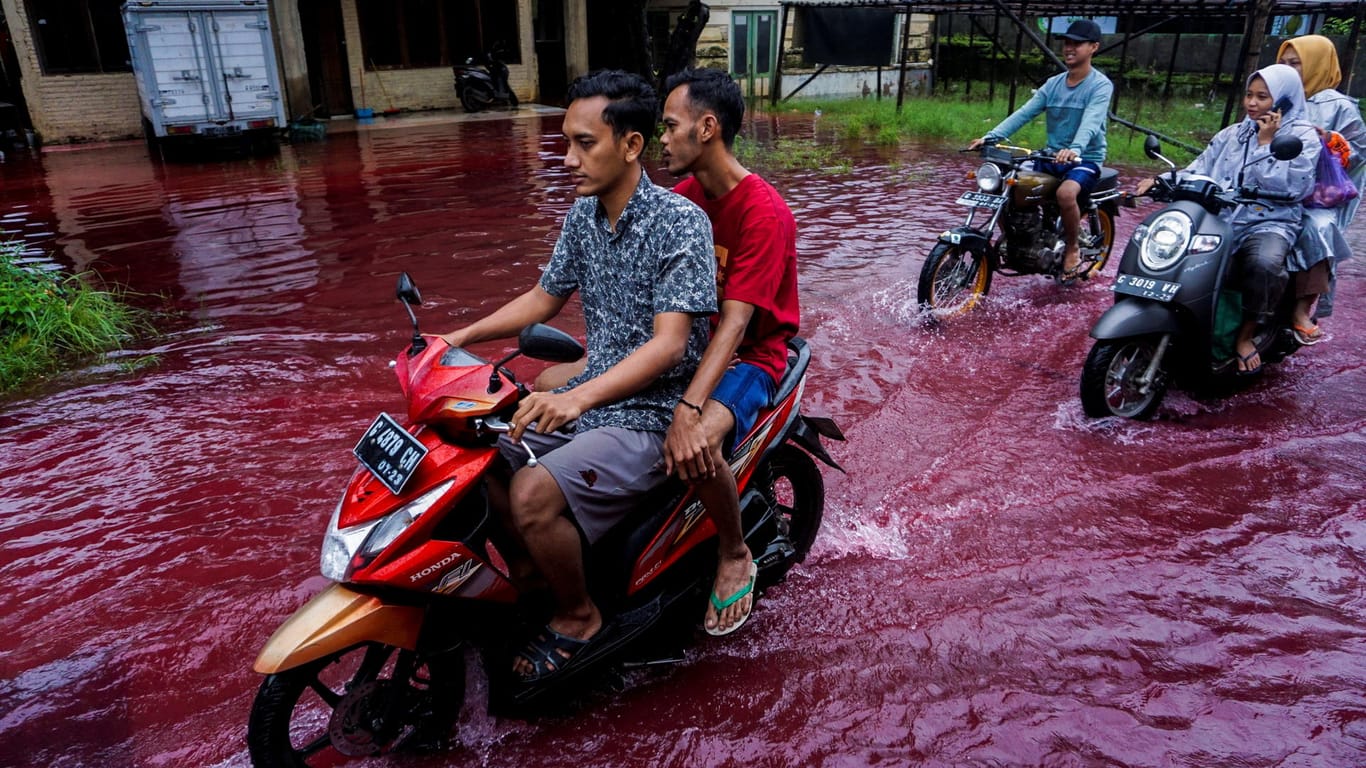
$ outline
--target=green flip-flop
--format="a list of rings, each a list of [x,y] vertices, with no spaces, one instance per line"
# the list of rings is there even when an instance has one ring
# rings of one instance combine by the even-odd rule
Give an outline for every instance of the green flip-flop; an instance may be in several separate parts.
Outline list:
[[[753,593],[757,578],[757,562],[751,561],[749,565],[749,577],[747,583],[739,590],[724,600],[718,597],[714,591],[710,595],[710,601],[718,616],[727,608]],[[709,636],[720,637],[730,634],[737,630],[747,622],[753,609],[753,601],[751,601],[750,610],[743,613],[739,620],[732,626],[725,628],[709,628],[705,626],[705,616],[704,619],[704,629]]]

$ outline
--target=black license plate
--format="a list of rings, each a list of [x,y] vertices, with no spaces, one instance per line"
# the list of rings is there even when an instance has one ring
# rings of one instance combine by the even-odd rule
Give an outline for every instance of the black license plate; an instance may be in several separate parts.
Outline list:
[[[1117,277],[1112,290],[1116,292],[1164,302],[1171,301],[1176,295],[1180,287],[1178,283],[1120,273]]]
[[[382,483],[396,495],[401,493],[402,489],[415,472],[428,450],[419,440],[411,435],[388,414],[381,413],[372,424],[354,448],[354,453],[361,463]]]
[[[959,204],[966,205],[977,208],[984,208],[992,210],[998,210],[1003,206],[1006,199],[1004,196],[977,192],[965,192],[955,201]]]

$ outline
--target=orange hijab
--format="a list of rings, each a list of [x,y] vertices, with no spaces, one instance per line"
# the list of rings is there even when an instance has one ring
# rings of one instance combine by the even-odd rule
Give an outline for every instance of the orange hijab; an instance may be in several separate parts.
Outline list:
[[[1336,87],[1341,81],[1342,77],[1336,48],[1331,40],[1321,35],[1307,35],[1284,41],[1277,53],[1278,62],[1288,47],[1293,49],[1301,59],[1301,74],[1306,97],[1310,97],[1323,90]]]

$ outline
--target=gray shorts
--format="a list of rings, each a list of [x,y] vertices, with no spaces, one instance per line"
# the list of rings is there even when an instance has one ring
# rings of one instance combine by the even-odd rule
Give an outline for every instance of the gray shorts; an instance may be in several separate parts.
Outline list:
[[[570,514],[591,544],[634,510],[642,496],[665,480],[662,434],[615,427],[602,427],[575,434],[553,433],[543,435],[527,430],[521,439],[535,452],[540,465],[549,471],[566,500]],[[515,472],[523,468],[527,460],[527,450],[504,435],[499,439],[498,448]]]

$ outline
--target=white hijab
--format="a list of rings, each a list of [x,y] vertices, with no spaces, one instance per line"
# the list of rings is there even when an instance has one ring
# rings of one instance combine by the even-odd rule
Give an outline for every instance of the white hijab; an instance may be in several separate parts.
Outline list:
[[[1279,64],[1273,64],[1258,70],[1249,77],[1246,84],[1250,86],[1253,79],[1259,77],[1265,82],[1272,96],[1273,104],[1283,98],[1290,98],[1292,107],[1281,114],[1282,126],[1294,120],[1303,120],[1307,118],[1304,88],[1298,72],[1290,66]]]

